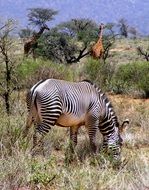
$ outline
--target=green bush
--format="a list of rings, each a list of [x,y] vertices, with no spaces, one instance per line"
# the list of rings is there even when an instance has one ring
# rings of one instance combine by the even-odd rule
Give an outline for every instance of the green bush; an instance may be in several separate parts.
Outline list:
[[[134,91],[142,92],[142,94],[145,98],[149,97],[149,63],[147,62],[136,62],[127,64],[123,65],[120,65],[112,79],[111,84],[111,89],[116,93],[130,93],[128,92],[134,93]]]
[[[109,87],[111,79],[114,73],[115,68],[114,67],[114,66],[108,63],[103,63],[102,61],[91,59],[93,58],[89,58],[87,61],[87,62],[84,67],[84,71],[86,78],[94,82],[101,88],[105,90],[109,90]]]
[[[18,66],[17,71],[17,76],[20,84],[20,88],[26,88],[30,87],[40,80],[46,79],[49,78],[53,78],[67,80],[72,81],[74,78],[74,71],[69,68],[65,65],[61,64],[57,64],[50,61],[41,60],[39,59],[35,61],[30,59],[26,59],[22,64]]]

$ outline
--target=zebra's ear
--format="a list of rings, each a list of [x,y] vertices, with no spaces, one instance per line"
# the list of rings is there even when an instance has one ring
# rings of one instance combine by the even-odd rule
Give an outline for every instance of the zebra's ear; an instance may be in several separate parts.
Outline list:
[[[129,119],[126,119],[126,121],[125,119],[120,127],[120,133],[124,133],[123,132],[129,125]]]

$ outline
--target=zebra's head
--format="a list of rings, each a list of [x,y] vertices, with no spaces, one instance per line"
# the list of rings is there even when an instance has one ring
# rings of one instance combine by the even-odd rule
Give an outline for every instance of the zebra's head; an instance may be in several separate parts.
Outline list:
[[[129,124],[129,120],[127,118],[126,121],[125,119],[121,125],[120,126],[118,122],[116,122],[115,127],[115,135],[116,133],[115,137],[115,141],[116,140],[114,144],[115,144],[115,148],[113,147],[114,149],[113,154],[114,152],[114,157],[117,161],[118,160],[120,159],[121,149],[121,148],[123,144],[123,140],[121,136],[124,130],[128,125]]]
[[[123,143],[123,140],[121,136],[121,135],[125,129],[129,124],[129,119],[125,119],[127,120],[124,120],[122,124],[120,124],[122,125],[118,127],[119,143],[121,147]]]
[[[117,139],[117,145],[119,145],[121,147],[123,144],[123,140],[121,136],[123,132],[128,125],[129,124],[129,120],[127,118],[126,121],[125,119],[121,125],[118,124],[120,123],[116,123],[116,127]]]

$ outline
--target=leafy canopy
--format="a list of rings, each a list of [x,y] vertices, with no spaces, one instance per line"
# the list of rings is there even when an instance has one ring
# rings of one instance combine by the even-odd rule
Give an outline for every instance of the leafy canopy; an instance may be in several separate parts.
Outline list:
[[[32,8],[28,9],[29,11],[28,16],[27,14],[29,21],[29,23],[32,25],[39,26],[39,27],[43,26],[46,22],[53,20],[55,18],[53,18],[58,12],[52,9],[44,8]]]

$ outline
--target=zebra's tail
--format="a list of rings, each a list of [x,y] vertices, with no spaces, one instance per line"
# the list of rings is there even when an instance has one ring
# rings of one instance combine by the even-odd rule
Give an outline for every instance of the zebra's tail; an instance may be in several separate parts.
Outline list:
[[[37,85],[36,85],[29,90],[26,95],[26,101],[28,113],[27,115],[26,124],[25,128],[23,132],[23,137],[25,138],[28,134],[28,132],[32,125],[34,119],[33,115],[34,115],[33,113],[37,110],[36,99],[37,95],[37,91],[35,90],[36,88],[39,84],[38,82]]]
[[[36,98],[37,93],[33,93],[32,95],[31,91],[29,91],[26,96],[26,100],[28,112],[27,116],[25,129],[23,131],[23,138],[25,138],[28,134],[30,128],[31,128],[33,121],[33,112],[35,108],[35,104]]]

